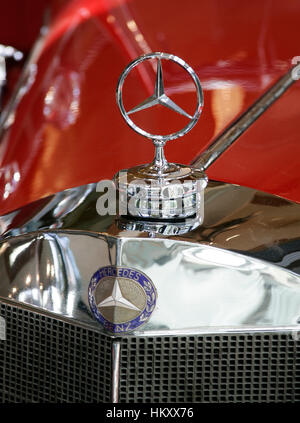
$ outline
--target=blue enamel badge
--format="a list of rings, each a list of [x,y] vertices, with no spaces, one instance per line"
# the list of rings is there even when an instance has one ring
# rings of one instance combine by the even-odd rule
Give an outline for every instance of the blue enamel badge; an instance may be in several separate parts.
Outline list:
[[[146,322],[150,317],[156,305],[157,294],[153,282],[142,272],[136,269],[116,266],[106,266],[100,268],[93,276],[90,282],[88,295],[90,307],[95,317],[104,327],[108,331],[114,333],[121,333],[131,331],[137,328]]]

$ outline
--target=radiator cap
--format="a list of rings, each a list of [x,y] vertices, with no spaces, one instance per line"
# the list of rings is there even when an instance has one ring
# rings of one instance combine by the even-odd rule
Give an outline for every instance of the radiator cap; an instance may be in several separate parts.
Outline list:
[[[185,228],[195,227],[194,223],[186,222],[186,220],[195,220],[199,226],[202,222],[204,217],[203,202],[203,195],[207,182],[207,177],[202,170],[180,164],[170,163],[165,159],[164,148],[167,141],[171,141],[184,135],[192,129],[199,119],[203,106],[203,94],[199,78],[193,69],[179,57],[170,54],[158,52],[144,55],[138,58],[128,65],[120,76],[117,87],[117,102],[122,115],[126,122],[134,131],[147,138],[152,140],[155,148],[154,160],[150,163],[119,171],[114,177],[114,179],[119,197],[119,209],[118,213],[123,219],[122,224],[124,229],[127,221],[129,229],[140,225],[141,221],[146,222],[145,227],[157,228],[168,222],[172,224],[178,222]],[[166,60],[173,61],[187,72],[193,81],[196,90],[197,100],[196,110],[192,116],[184,110],[167,96],[164,89],[163,68],[162,62]],[[137,66],[143,62],[154,59],[156,63],[156,79],[154,93],[129,111],[125,110],[123,103],[123,85],[128,74]],[[154,134],[147,132],[135,124],[131,117],[136,113],[158,105],[170,108],[174,112],[182,115],[189,121],[182,130],[165,135]]]

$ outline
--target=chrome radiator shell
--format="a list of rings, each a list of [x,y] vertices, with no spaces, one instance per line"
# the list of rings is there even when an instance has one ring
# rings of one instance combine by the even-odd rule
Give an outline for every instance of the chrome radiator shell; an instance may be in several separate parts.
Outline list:
[[[298,265],[300,232],[300,205],[246,188],[210,181],[205,197],[205,220],[201,227],[185,236],[149,238],[148,234],[121,231],[112,217],[99,217],[96,213],[95,203],[99,195],[92,184],[63,192],[0,218],[3,231],[0,249],[0,290],[1,316],[6,318],[6,341],[0,341],[0,362],[4,381],[0,397],[2,402],[267,402],[296,402],[300,401],[299,374],[299,343],[300,289]],[[126,265],[142,270],[152,279],[158,291],[158,306],[149,322],[132,333],[117,336],[106,333],[93,317],[88,307],[87,288],[91,275],[102,265]]]

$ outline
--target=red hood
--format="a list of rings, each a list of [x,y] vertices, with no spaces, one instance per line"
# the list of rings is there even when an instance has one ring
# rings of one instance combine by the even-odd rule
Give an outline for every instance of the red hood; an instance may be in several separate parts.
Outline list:
[[[120,169],[151,161],[153,154],[152,144],[131,131],[122,120],[115,102],[115,89],[119,75],[128,63],[141,54],[153,51],[165,51],[181,57],[195,69],[203,85],[205,102],[203,113],[197,126],[184,138],[170,142],[165,149],[169,161],[189,163],[231,122],[242,113],[290,68],[292,58],[298,54],[298,27],[300,3],[262,2],[258,0],[245,3],[237,0],[201,2],[190,0],[151,1],[145,0],[122,1],[118,0],[75,0],[69,2],[52,24],[37,63],[37,72],[32,73],[32,84],[17,106],[13,124],[4,134],[0,148],[1,173],[0,182],[0,215],[55,192],[105,178],[110,178]],[[208,171],[209,177],[257,188],[300,202],[297,130],[298,124],[296,103],[300,85],[296,84],[254,124]],[[191,99],[190,86],[182,75],[172,67],[164,69],[167,88],[179,104],[189,109]],[[127,92],[128,105],[135,105],[153,90],[154,72],[145,70],[130,81],[135,88]],[[154,112],[140,117],[142,123],[158,130],[179,125],[183,122],[169,111]]]

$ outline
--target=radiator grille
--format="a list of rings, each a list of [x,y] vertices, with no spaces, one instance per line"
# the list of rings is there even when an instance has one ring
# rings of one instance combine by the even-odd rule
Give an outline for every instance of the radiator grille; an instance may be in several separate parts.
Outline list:
[[[6,341],[0,341],[0,398],[1,402],[103,402],[111,402],[111,342],[110,338],[95,332],[36,313],[0,303],[0,313],[6,320]]]
[[[120,378],[119,402],[202,402],[206,403],[229,402],[300,402],[300,354],[299,341],[295,341],[288,333],[246,333],[177,337],[130,337],[121,339]],[[0,402],[111,402],[111,380],[112,372],[111,361],[112,341],[110,337],[93,331],[30,311],[0,303],[0,315],[6,319],[7,333],[6,341],[0,341]]]
[[[207,403],[230,402],[295,402],[300,401],[300,354],[299,343],[294,340],[290,334],[274,334],[270,333],[252,334],[202,336],[176,337],[127,338],[122,340],[120,370],[120,402],[203,402]]]

